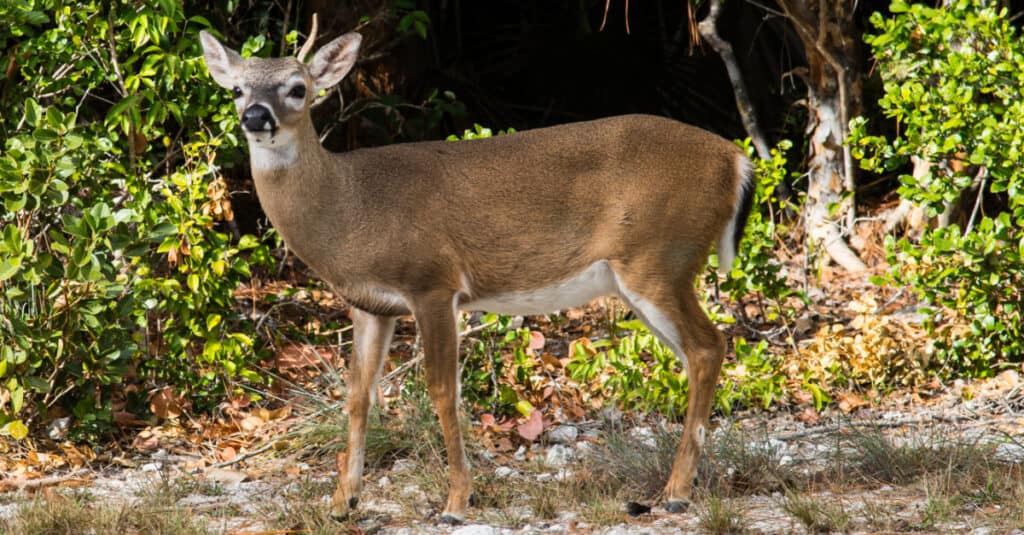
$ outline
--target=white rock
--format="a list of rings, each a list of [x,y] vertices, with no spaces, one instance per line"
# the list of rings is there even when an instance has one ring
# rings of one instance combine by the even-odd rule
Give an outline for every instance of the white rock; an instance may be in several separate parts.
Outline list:
[[[57,441],[63,440],[67,435],[71,421],[71,417],[62,417],[54,420],[47,425],[47,436],[51,439]]]
[[[571,460],[573,455],[573,450],[560,444],[555,444],[549,448],[545,456],[545,462],[548,466],[559,467],[563,466]]]
[[[163,464],[160,462],[153,462],[142,465],[140,469],[143,472],[157,472],[162,468]]]
[[[461,527],[451,532],[454,535],[500,535],[501,531],[500,529],[485,525],[475,524],[477,525],[469,525]]]
[[[1007,462],[1018,462],[1024,459],[1024,447],[1015,443],[1001,443],[996,447],[995,456],[999,460]]]
[[[547,439],[551,442],[557,444],[569,444],[574,443],[577,439],[579,432],[576,427],[569,425],[558,425],[551,428],[547,433]]]
[[[650,528],[632,525],[620,525],[618,526],[613,526],[601,532],[604,535],[645,535],[654,533],[653,529]]]
[[[512,468],[505,466],[500,466],[495,469],[495,476],[501,478],[513,477],[518,475],[518,471]]]
[[[407,498],[412,499],[416,501],[425,501],[427,497],[425,493],[415,485],[410,484],[403,487],[401,491],[401,495]]]
[[[401,473],[414,471],[416,467],[416,463],[414,461],[407,459],[399,459],[394,462],[392,467],[391,472],[396,474]]]
[[[525,446],[520,446],[513,456],[513,459],[517,461],[521,461],[525,460],[526,456],[526,450]]]
[[[629,430],[629,435],[632,439],[649,448],[656,448],[657,444],[654,436],[654,432],[648,427],[636,427]]]
[[[380,487],[384,487],[389,486],[391,482],[389,477],[385,475],[378,480],[378,484]]]

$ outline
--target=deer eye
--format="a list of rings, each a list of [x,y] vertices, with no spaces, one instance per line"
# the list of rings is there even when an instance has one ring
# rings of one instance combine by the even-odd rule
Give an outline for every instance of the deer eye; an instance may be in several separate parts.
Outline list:
[[[287,96],[290,98],[303,99],[306,94],[306,87],[302,85],[298,85],[290,89]]]
[[[242,97],[243,93],[241,89],[237,86],[233,88],[232,87],[232,92],[235,99]]]

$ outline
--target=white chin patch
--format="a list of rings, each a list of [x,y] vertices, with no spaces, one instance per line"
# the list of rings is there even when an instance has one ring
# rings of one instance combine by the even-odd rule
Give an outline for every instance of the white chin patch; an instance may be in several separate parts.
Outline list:
[[[274,171],[294,165],[297,158],[297,150],[295,142],[290,132],[278,129],[274,135],[269,132],[247,132],[247,137],[250,143],[250,161],[253,169],[267,171]]]
[[[274,141],[272,132],[268,130],[266,131],[252,131],[246,130],[245,132],[247,139],[251,142],[262,144],[270,144]]]

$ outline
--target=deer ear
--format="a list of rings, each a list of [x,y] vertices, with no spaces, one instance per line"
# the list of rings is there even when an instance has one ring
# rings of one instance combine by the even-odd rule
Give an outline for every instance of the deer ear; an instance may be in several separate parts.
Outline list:
[[[211,76],[217,84],[225,88],[230,89],[236,86],[236,70],[243,60],[238,53],[224,46],[211,34],[204,30],[199,33],[204,54],[204,59]]]
[[[314,90],[317,92],[328,89],[339,83],[349,72],[355,64],[362,37],[357,33],[352,32],[343,35],[333,40],[317,51],[309,65],[309,70],[314,82]]]

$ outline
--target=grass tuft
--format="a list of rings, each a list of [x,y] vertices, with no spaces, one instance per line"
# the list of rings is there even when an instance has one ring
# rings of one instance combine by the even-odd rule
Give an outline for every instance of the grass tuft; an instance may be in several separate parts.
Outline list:
[[[739,502],[728,498],[708,494],[699,499],[697,505],[698,520],[702,531],[713,535],[738,534],[746,533],[749,531]]]
[[[829,533],[846,531],[851,522],[852,518],[841,503],[835,504],[825,503],[821,496],[805,496],[793,491],[787,491],[784,495],[782,501],[782,508],[791,516],[797,520],[811,533]]]

